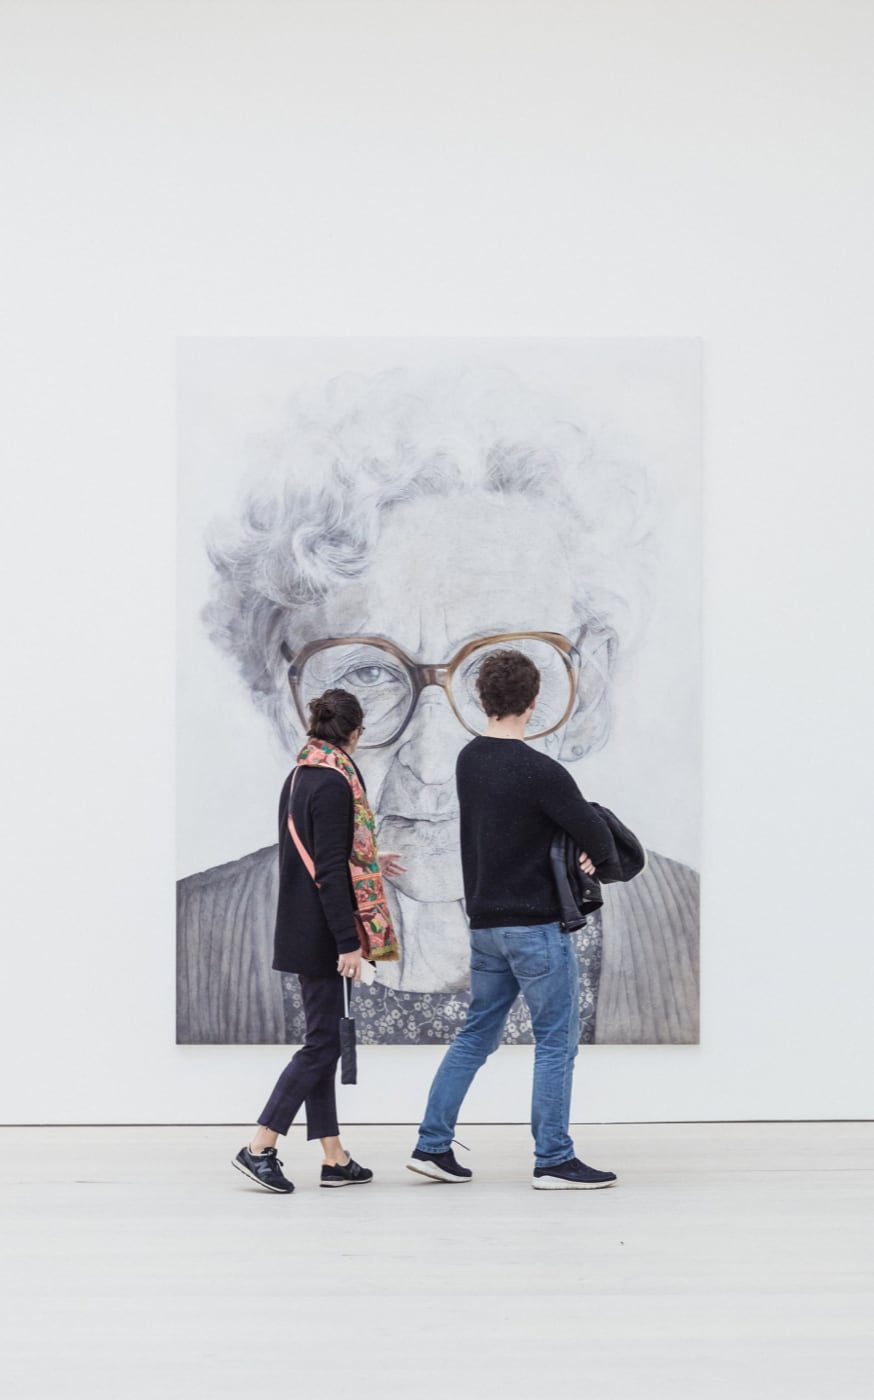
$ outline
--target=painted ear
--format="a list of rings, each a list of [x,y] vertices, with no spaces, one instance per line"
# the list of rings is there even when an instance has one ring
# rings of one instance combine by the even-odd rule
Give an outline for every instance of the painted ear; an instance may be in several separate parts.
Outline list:
[[[603,625],[596,631],[590,630],[583,640],[575,708],[561,735],[561,746],[557,757],[563,762],[573,762],[602,747],[609,734],[612,720],[611,701],[611,679],[617,653],[618,637],[613,629]]]

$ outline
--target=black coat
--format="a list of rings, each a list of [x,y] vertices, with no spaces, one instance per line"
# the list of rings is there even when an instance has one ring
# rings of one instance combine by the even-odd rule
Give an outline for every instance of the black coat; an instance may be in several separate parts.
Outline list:
[[[354,914],[356,906],[349,866],[354,836],[354,810],[352,792],[345,776],[333,769],[304,767],[290,773],[282,788],[279,805],[279,882],[274,940],[273,969],[316,977],[335,975],[338,953],[355,951],[359,946]],[[288,832],[288,802],[293,772],[299,772],[294,787],[292,811],[296,832],[315,863],[315,882],[309,875]]]

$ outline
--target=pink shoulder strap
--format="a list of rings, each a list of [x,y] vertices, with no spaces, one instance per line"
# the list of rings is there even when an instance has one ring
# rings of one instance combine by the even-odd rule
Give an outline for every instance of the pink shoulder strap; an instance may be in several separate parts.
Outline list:
[[[315,869],[313,860],[303,844],[293,822],[291,814],[291,802],[295,781],[300,768],[296,768],[289,791],[287,824],[289,832],[299,855],[310,877],[315,881]]]

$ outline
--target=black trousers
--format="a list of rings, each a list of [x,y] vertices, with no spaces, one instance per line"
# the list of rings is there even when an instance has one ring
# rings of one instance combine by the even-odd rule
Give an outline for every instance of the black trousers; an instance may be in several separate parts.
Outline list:
[[[343,979],[338,975],[314,978],[300,974],[300,981],[305,1020],[304,1042],[280,1076],[258,1121],[260,1125],[280,1134],[286,1134],[301,1106],[305,1104],[308,1140],[339,1135],[335,1088],[336,1067],[340,1056],[339,1022],[344,1013]]]

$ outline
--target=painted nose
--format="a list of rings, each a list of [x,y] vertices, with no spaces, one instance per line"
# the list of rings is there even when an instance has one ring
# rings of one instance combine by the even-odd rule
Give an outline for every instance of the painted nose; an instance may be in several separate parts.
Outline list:
[[[454,715],[445,692],[437,686],[429,686],[422,693],[397,755],[398,761],[422,784],[428,786],[454,783],[455,767],[458,754],[470,736]]]

